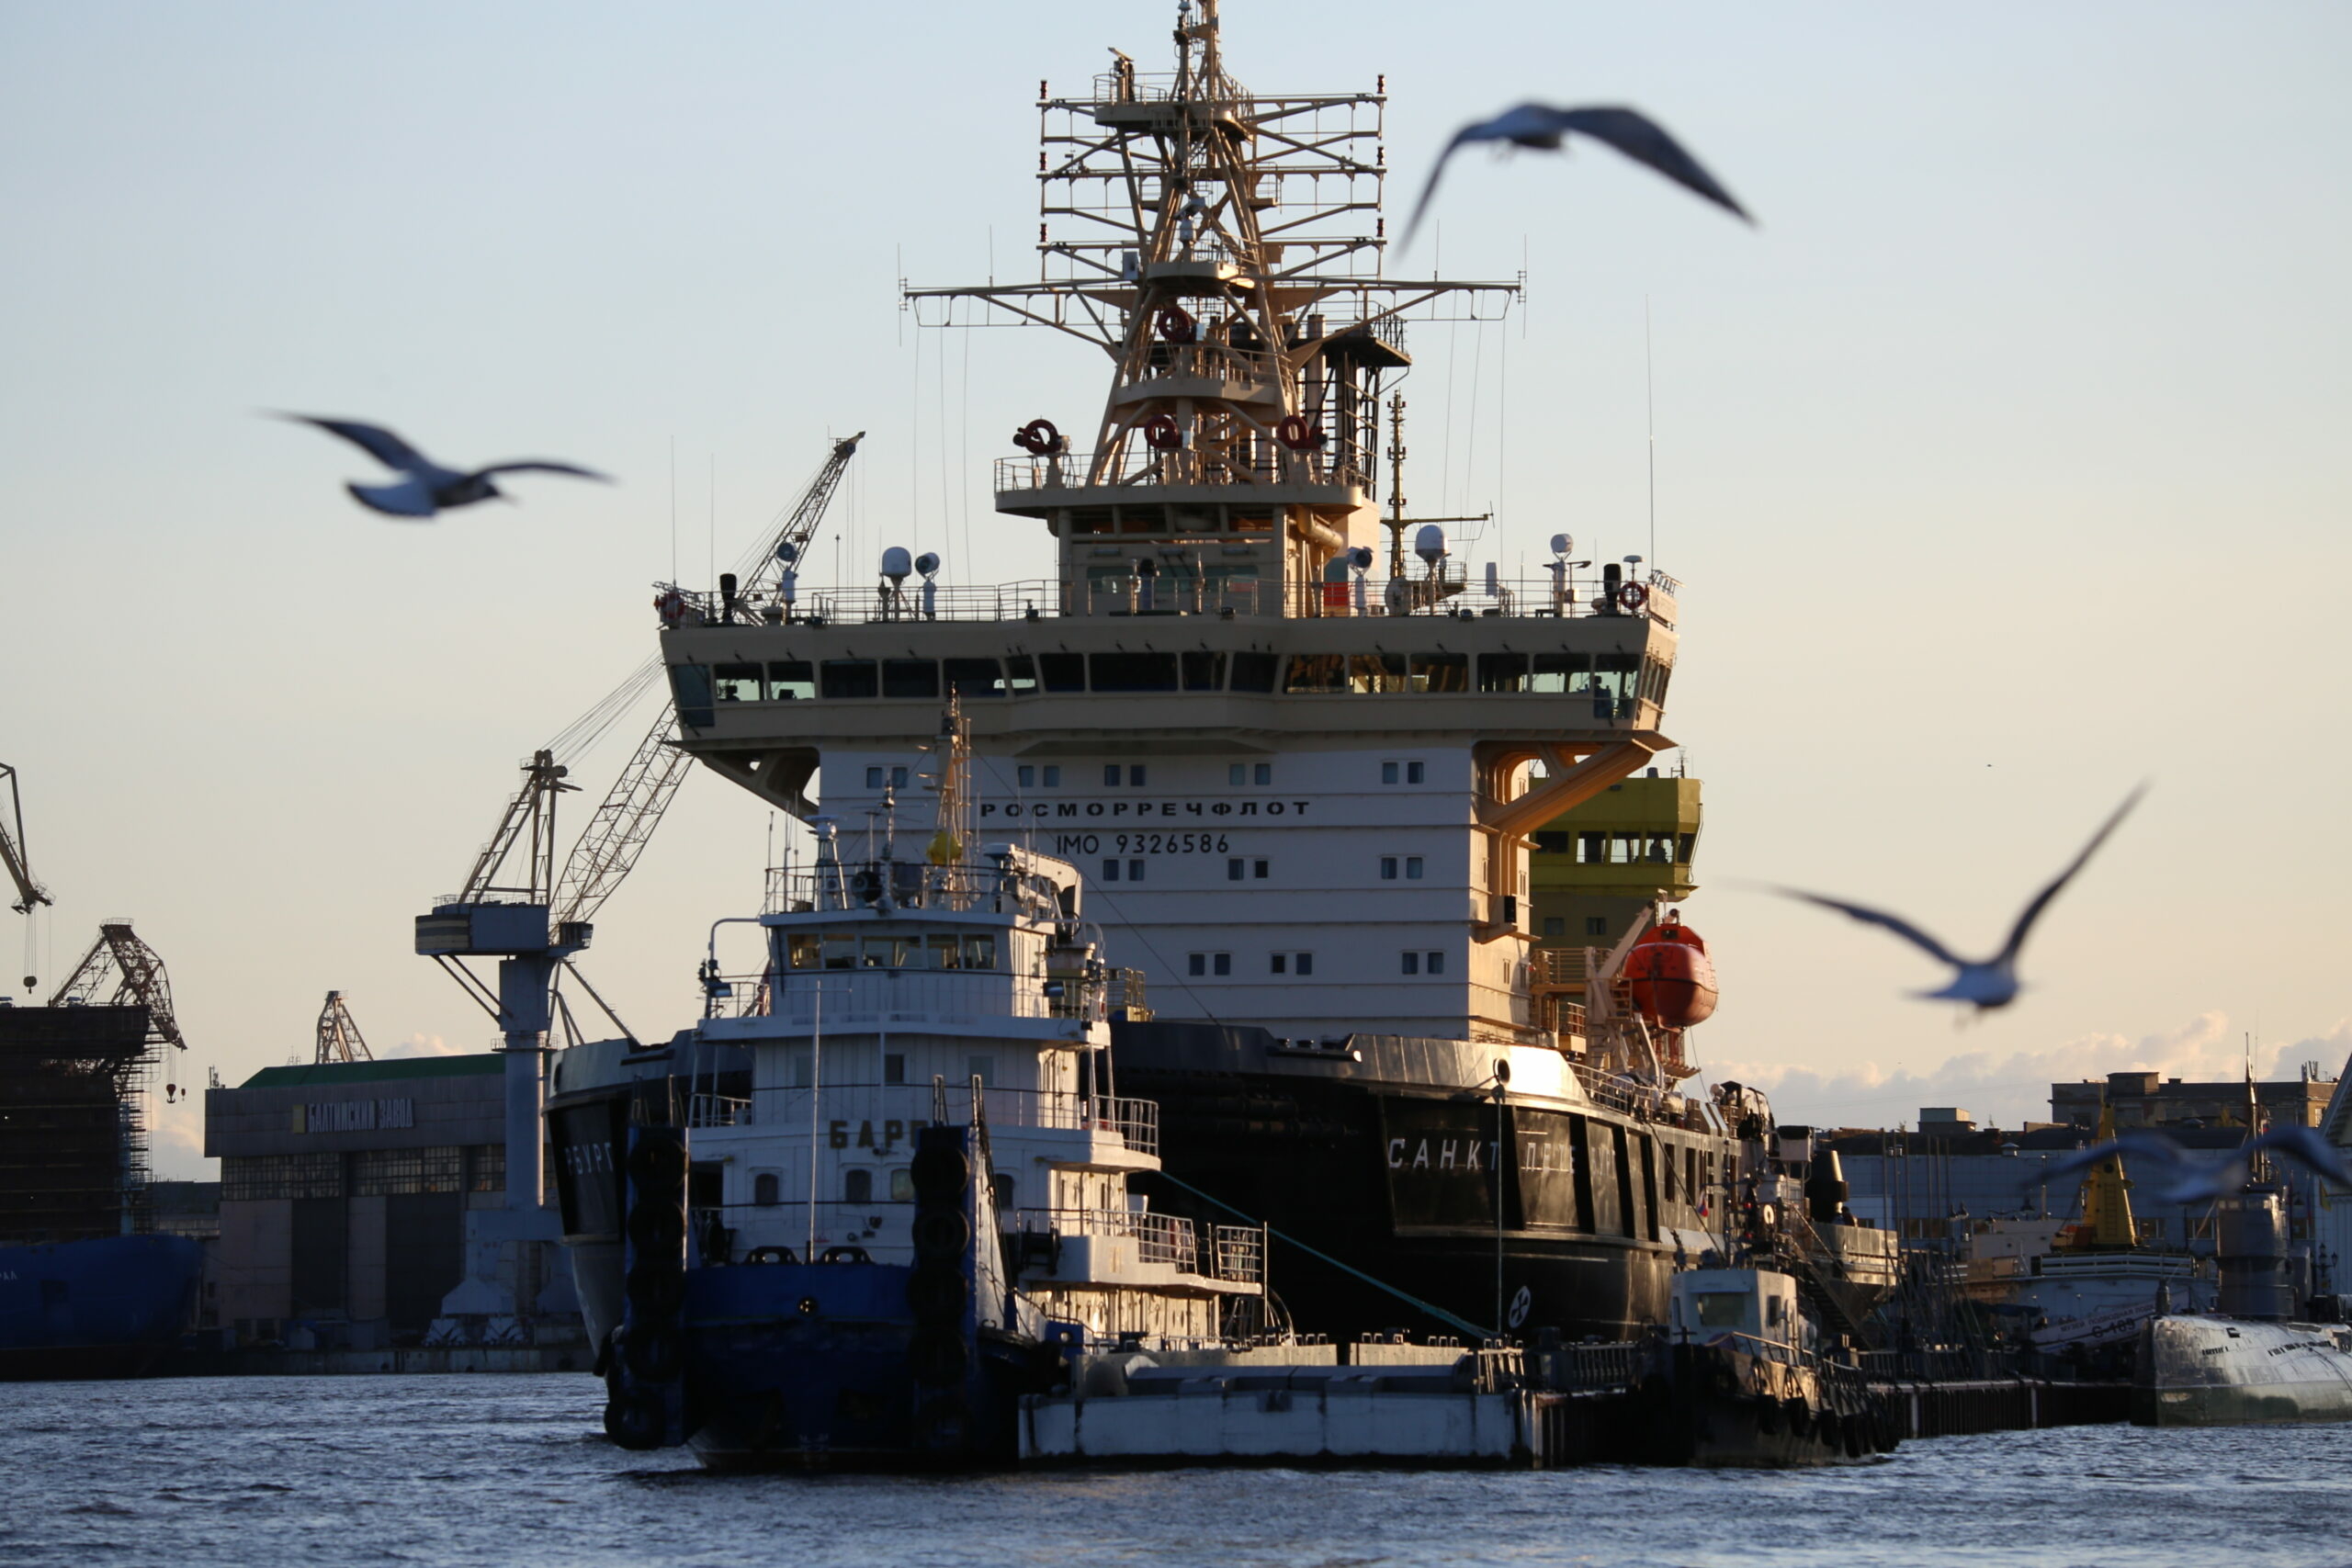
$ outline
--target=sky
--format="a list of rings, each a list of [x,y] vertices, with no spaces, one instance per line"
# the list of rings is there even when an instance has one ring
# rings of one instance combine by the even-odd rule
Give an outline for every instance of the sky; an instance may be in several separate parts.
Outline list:
[[[1528,280],[1525,307],[1498,326],[1414,329],[1408,487],[1417,508],[1498,513],[1462,551],[1520,571],[1563,529],[1596,559],[1639,552],[1682,579],[1682,646],[1666,725],[1706,793],[1691,922],[1711,941],[1724,1001],[1694,1043],[1711,1074],[1770,1085],[1786,1119],[1883,1125],[1953,1102],[2008,1123],[2043,1113],[2049,1082],[2137,1066],[2197,1077],[2342,1067],[2352,1048],[2346,671],[2352,242],[2352,10],[2324,6],[1230,4],[1227,66],[1258,89],[1386,89],[1391,209],[1402,209],[1452,128],[1525,98],[1637,105],[1668,123],[1762,221],[1750,230],[1600,150],[1453,164],[1429,234],[1391,272]],[[410,948],[410,919],[460,883],[528,756],[653,651],[655,581],[706,585],[792,502],[837,434],[871,432],[804,581],[864,581],[885,544],[941,550],[948,582],[1042,576],[1043,530],[989,512],[989,465],[1030,417],[1082,425],[1107,385],[1097,352],[1044,331],[918,332],[897,287],[1035,276],[1036,85],[1079,92],[1116,44],[1163,70],[1171,6],[407,5],[383,7],[0,2],[0,760],[19,769],[32,862],[58,901],[35,925],[44,994],[110,916],[128,915],[168,964],[195,1085],[308,1056],[322,994],[341,988],[379,1055],[486,1049],[492,1024]],[[691,778],[582,964],[641,1035],[688,1023],[708,923],[757,908],[773,824],[752,798],[707,774]],[[1791,884],[1895,906],[1961,948],[1994,949],[2016,909],[2141,779],[2151,794],[2035,934],[2018,1005],[1971,1025],[1906,995],[1939,976],[1894,940],[1762,890]],[[369,460],[270,409],[376,419],[455,462],[545,456],[610,470],[612,488],[544,476],[430,527],[380,522],[342,494]],[[158,1108],[157,1168],[197,1174],[201,1101]],[[592,795],[620,767],[634,722],[582,762]],[[23,922],[0,910],[9,970]]]

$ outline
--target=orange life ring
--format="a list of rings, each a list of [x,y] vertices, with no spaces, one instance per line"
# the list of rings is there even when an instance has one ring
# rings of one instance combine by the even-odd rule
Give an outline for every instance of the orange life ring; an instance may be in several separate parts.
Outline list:
[[[1277,441],[1290,450],[1302,452],[1315,449],[1324,445],[1323,432],[1303,415],[1295,413],[1284,416],[1278,423],[1275,432]]]
[[[1015,432],[1012,440],[1017,446],[1034,455],[1047,455],[1059,449],[1061,442],[1057,427],[1048,420],[1038,417]]]
[[[1172,451],[1180,449],[1182,444],[1182,434],[1173,416],[1160,412],[1143,421],[1140,429],[1148,445],[1155,450]]]
[[[1643,583],[1630,581],[1623,584],[1618,592],[1619,602],[1627,611],[1640,611],[1647,602],[1648,590]]]
[[[684,595],[673,588],[657,596],[653,605],[665,629],[674,629],[682,625],[687,615],[688,606]]]
[[[1170,344],[1181,344],[1193,343],[1197,336],[1197,328],[1193,318],[1180,306],[1170,305],[1160,310],[1156,319],[1156,327],[1161,338]]]

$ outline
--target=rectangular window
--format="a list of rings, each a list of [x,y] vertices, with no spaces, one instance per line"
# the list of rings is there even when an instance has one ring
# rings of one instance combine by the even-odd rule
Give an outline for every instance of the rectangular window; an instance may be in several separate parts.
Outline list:
[[[1478,691],[1482,694],[1502,694],[1521,692],[1526,688],[1529,656],[1516,653],[1483,653],[1477,656]]]
[[[1288,954],[1282,953],[1274,953],[1270,955],[1270,972],[1278,975],[1286,974]]]
[[[1606,863],[1608,835],[1597,832],[1585,832],[1577,836],[1579,863],[1594,864]]]
[[[1415,692],[1443,693],[1463,693],[1468,690],[1468,655],[1456,653],[1412,654],[1410,662],[1409,689]]]
[[[914,1187],[910,1168],[895,1168],[889,1173],[889,1185],[890,1200],[894,1202],[912,1202],[915,1197]]]
[[[956,658],[944,660],[942,666],[944,683],[948,691],[962,697],[992,697],[1004,694],[1004,683],[998,662],[994,658]]]
[[[1408,880],[1419,880],[1424,877],[1424,857],[1407,857],[1405,863],[1405,875]]]
[[[1086,691],[1085,660],[1081,653],[1054,652],[1036,655],[1039,673],[1044,689],[1048,693],[1078,693]]]
[[[1017,769],[1017,780],[1019,787],[1025,788],[1035,787],[1036,768],[1033,765],[1020,765]]]
[[[1547,938],[1561,937],[1565,935],[1565,917],[1544,917],[1543,923],[1543,934]]]
[[[1561,830],[1539,830],[1532,835],[1536,853],[1556,854],[1568,852],[1572,842],[1571,834]]]
[[[1532,654],[1529,679],[1524,689],[1540,694],[1558,694],[1585,691],[1590,660],[1585,653],[1553,653]]]
[[[868,789],[881,789],[887,782],[891,787],[903,789],[909,784],[910,770],[907,766],[869,766],[865,771],[865,784]]]
[[[885,770],[878,766],[870,766],[865,771],[865,787],[872,789],[878,789],[884,786]]]
[[[1061,780],[1061,771],[1058,765],[1046,765],[1043,769],[1043,787],[1051,788],[1060,787]]]
[[[1399,653],[1351,655],[1349,660],[1349,690],[1362,694],[1393,694],[1408,691],[1407,658]]]
[[[996,1060],[993,1055],[967,1056],[967,1078],[977,1077],[984,1088],[992,1088]]]
[[[1420,954],[1417,952],[1408,951],[1401,955],[1401,972],[1407,976],[1415,976],[1419,974]]]
[[[708,667],[697,664],[681,664],[669,667],[674,700],[683,724],[695,728],[708,728],[713,721],[712,696]]]
[[[763,681],[762,667],[754,663],[729,663],[714,666],[715,695],[718,702],[757,702],[763,697]]]
[[[1585,934],[1589,937],[1606,937],[1608,933],[1608,919],[1604,917],[1587,917],[1585,923]]]
[[[1272,768],[1272,763],[1261,762],[1253,765],[1253,784],[1260,785],[1271,785]]]
[[[1232,655],[1230,690],[1238,693],[1270,694],[1273,692],[1280,665],[1279,656],[1270,653],[1241,652]]]
[[[902,1085],[906,1083],[906,1055],[902,1053],[886,1053],[883,1058],[883,1082],[887,1085]]]
[[[1270,861],[1262,858],[1253,861],[1252,879],[1266,879],[1270,874]]]
[[[1138,787],[1144,786],[1147,781],[1147,770],[1145,764],[1129,765],[1127,781],[1130,786]]]
[[[884,660],[882,663],[882,695],[887,698],[936,699],[940,694],[940,676],[937,661],[929,660]]]
[[[767,666],[767,698],[772,701],[812,699],[816,694],[814,665],[808,661],[771,661]]]
[[[1433,976],[1444,974],[1445,970],[1445,953],[1442,951],[1431,950],[1425,953],[1425,965],[1427,973]]]
[[[1382,880],[1396,880],[1398,874],[1398,858],[1392,856],[1385,856],[1379,859],[1379,875]]]
[[[1174,652],[1099,652],[1091,656],[1092,689],[1097,692],[1161,692],[1180,689],[1178,660]]]
[[[1102,781],[1105,786],[1115,787],[1122,784],[1123,769],[1118,763],[1105,764],[1103,768]]]
[[[1218,976],[1226,976],[1231,975],[1231,955],[1228,952],[1211,954],[1213,974]]]
[[[1182,687],[1188,691],[1215,691],[1223,688],[1227,656],[1223,653],[1209,651],[1188,651],[1181,655]]]
[[[1228,881],[1244,881],[1244,861],[1239,858],[1231,858],[1227,861]]]
[[[1228,765],[1228,784],[1237,786],[1245,784],[1247,781],[1247,764],[1237,762]]]
[[[965,968],[985,970],[997,968],[997,951],[996,939],[993,935],[964,936],[963,942],[963,959]]]
[[[1038,683],[1035,660],[1029,655],[1009,656],[1005,661],[1005,686],[1008,693],[1015,695],[1027,694],[1036,690]]]
[[[1407,773],[1406,783],[1410,784],[1419,784],[1425,781],[1424,762],[1419,761],[1411,761],[1407,763]]]
[[[1102,880],[1105,882],[1117,882],[1120,878],[1122,863],[1119,860],[1105,858],[1102,863]]]
[[[1381,784],[1396,784],[1400,781],[1401,763],[1392,761],[1385,761],[1381,763]]]
[[[1201,953],[1188,953],[1188,974],[1193,976],[1204,976],[1207,970],[1207,954]]]
[[[868,660],[826,660],[820,666],[820,693],[826,699],[866,699],[878,696],[880,689],[876,661]]]
[[[1314,953],[1307,952],[1301,952],[1295,955],[1295,973],[1302,976],[1313,974]]]
[[[1293,694],[1317,694],[1342,693],[1348,690],[1348,656],[1341,654],[1294,655],[1290,660],[1284,691]]]
[[[1130,859],[1127,863],[1127,880],[1137,883],[1145,878],[1146,861],[1142,859]]]

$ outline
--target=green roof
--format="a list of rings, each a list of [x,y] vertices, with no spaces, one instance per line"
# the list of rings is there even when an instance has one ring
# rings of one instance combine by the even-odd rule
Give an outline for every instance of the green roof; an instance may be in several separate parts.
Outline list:
[[[401,1058],[366,1062],[281,1066],[262,1069],[239,1087],[244,1089],[344,1084],[499,1074],[506,1070],[503,1054],[471,1054],[463,1055]]]

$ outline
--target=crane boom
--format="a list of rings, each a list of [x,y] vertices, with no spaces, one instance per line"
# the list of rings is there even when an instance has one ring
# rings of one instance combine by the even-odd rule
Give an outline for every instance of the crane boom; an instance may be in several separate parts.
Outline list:
[[[670,743],[674,728],[674,705],[666,703],[571,852],[553,898],[552,923],[589,920],[631,870],[692,764],[691,756]]]
[[[340,990],[329,990],[317,1022],[314,1065],[365,1062],[374,1060]]]
[[[10,820],[0,818],[0,863],[4,863],[17,892],[17,901],[11,906],[17,912],[28,914],[38,906],[53,904],[53,898],[30,871],[22,822],[21,800],[17,789],[16,769],[0,762],[0,778],[7,781],[10,795]]]
[[[100,935],[49,1002],[54,1008],[74,1001],[86,1005],[142,1006],[149,1010],[151,1034],[159,1042],[184,1051],[187,1048],[175,1020],[168,977],[161,957],[133,932],[129,919],[102,921]]]
[[[745,593],[774,589],[787,569],[804,555],[816,532],[865,432],[838,441],[757,562],[746,572]]]

